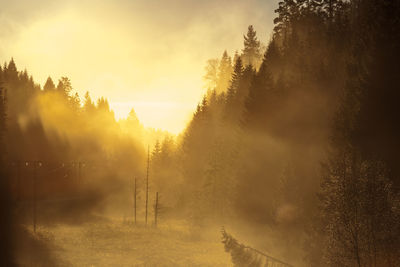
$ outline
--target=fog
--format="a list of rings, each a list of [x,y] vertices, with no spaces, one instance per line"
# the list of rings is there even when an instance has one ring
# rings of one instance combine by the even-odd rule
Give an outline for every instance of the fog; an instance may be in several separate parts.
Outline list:
[[[397,266],[400,261],[400,213],[399,174],[396,158],[399,116],[396,111],[398,60],[399,35],[395,32],[400,5],[378,3],[370,0],[354,1],[285,1],[278,3],[262,1],[202,1],[134,2],[121,0],[94,5],[91,1],[61,3],[41,1],[34,6],[27,1],[25,7],[8,2],[0,15],[5,26],[1,33],[0,57],[6,58],[0,69],[0,170],[2,178],[1,233],[3,243],[1,260],[4,266],[325,266]]]
[[[103,1],[101,4],[95,1],[47,1],[41,0],[34,3],[27,1],[5,1],[0,12],[0,20],[4,26],[0,32],[3,37],[0,47],[0,60],[4,62],[12,57],[16,58],[21,66],[28,69],[34,76],[36,81],[43,85],[48,77],[57,77],[66,76],[71,78],[76,91],[83,95],[88,89],[96,99],[103,96],[108,98],[117,118],[125,118],[133,106],[136,110],[145,126],[172,131],[176,134],[182,131],[198,101],[204,92],[202,77],[203,68],[207,59],[220,56],[225,48],[232,53],[241,46],[242,40],[240,32],[244,32],[249,24],[257,25],[264,42],[269,39],[272,28],[273,7],[269,1],[249,1],[245,4],[241,1],[233,1],[216,3],[212,1],[165,1],[161,3],[157,1]]]

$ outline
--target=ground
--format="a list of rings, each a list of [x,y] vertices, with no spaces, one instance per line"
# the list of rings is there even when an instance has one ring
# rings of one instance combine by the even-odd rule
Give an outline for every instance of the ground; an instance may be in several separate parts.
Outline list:
[[[114,219],[109,218],[100,220],[73,225],[69,224],[57,224],[45,226],[39,226],[35,235],[30,226],[24,229],[34,240],[24,249],[25,257],[19,258],[19,265],[24,266],[231,266],[230,255],[224,251],[223,246],[218,228],[208,229],[207,233],[200,234],[200,229],[195,230],[182,221],[172,221],[159,225],[156,229],[153,225],[146,227],[142,225],[136,226],[131,222],[125,222],[121,219]],[[42,251],[37,250],[47,250],[47,254]]]

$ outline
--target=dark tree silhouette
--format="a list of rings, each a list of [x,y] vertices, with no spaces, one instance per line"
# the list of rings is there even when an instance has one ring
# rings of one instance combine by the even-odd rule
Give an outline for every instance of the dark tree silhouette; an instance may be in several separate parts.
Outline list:
[[[257,69],[261,58],[260,43],[256,35],[256,31],[254,29],[252,25],[251,24],[248,28],[248,32],[247,33],[244,37],[244,47],[242,53],[242,59],[245,66],[250,65],[255,66]]]

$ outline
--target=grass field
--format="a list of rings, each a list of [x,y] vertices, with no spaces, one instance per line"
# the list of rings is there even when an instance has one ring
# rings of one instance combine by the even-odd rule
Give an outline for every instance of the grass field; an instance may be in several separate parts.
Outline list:
[[[40,226],[34,235],[29,227],[25,230],[34,241],[25,242],[24,256],[18,259],[21,266],[231,266],[230,255],[225,253],[218,228],[205,230],[189,228],[184,221],[172,221],[161,225],[157,228],[151,226],[145,227],[125,222],[121,219],[107,219],[103,219],[76,225],[57,224],[49,226]]]

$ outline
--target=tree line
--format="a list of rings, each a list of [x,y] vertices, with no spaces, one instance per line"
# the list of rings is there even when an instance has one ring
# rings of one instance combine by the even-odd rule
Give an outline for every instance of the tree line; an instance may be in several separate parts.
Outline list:
[[[163,195],[163,204],[197,227],[216,223],[226,225],[249,234],[249,242],[286,262],[315,266],[396,266],[400,260],[400,207],[398,159],[400,122],[397,110],[399,75],[400,1],[356,0],[283,0],[278,4],[272,37],[264,48],[254,27],[250,25],[243,39],[243,48],[232,56],[225,50],[220,58],[207,61],[204,78],[208,89],[184,131],[176,138],[164,134],[152,147],[150,170],[150,187]],[[119,177],[132,177],[132,171],[144,176],[146,134],[133,110],[127,119],[117,123],[106,99],[99,99],[95,105],[87,93],[82,105],[79,95],[74,94],[69,78],[61,78],[57,85],[49,78],[42,89],[26,71],[18,71],[13,59],[0,70],[2,161],[21,158],[59,160],[82,158],[100,163],[103,168],[92,176]]]
[[[250,25],[243,41],[244,46],[241,52],[236,52],[233,59],[225,51],[220,59],[207,61],[205,78],[208,91],[197,107],[192,120],[178,140],[175,154],[167,164],[182,181],[178,205],[182,206],[194,223],[202,225],[214,219],[223,223],[242,221],[254,228],[266,224],[270,230],[265,232],[266,239],[274,239],[273,244],[264,246],[281,255],[290,262],[307,262],[312,266],[395,266],[399,261],[400,234],[399,191],[399,170],[396,153],[399,147],[399,115],[397,108],[399,77],[399,1],[284,0],[278,3],[273,34],[265,50],[260,43],[254,27]],[[154,157],[163,152],[155,149]]]

